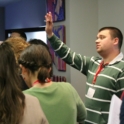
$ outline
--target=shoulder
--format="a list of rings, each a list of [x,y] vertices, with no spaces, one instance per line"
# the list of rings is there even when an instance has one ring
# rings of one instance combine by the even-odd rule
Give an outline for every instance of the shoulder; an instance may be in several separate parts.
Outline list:
[[[38,110],[37,109],[40,109],[42,107],[40,106],[39,100],[35,97],[28,94],[25,94],[25,109],[30,111],[37,111],[37,112],[41,112]],[[36,110],[35,110],[36,109]]]
[[[25,94],[25,101],[26,103],[30,103],[31,101],[36,103],[37,104],[39,102],[37,98],[31,95],[27,94]]]
[[[72,87],[72,85],[68,82],[59,82],[55,84],[59,86],[57,87]]]
[[[117,67],[117,68],[122,70],[123,73],[124,71],[124,59],[121,60],[113,64],[112,66]]]
[[[57,89],[61,91],[65,91],[63,92],[67,91],[68,92],[73,90],[73,85],[72,87],[71,83],[67,82],[57,82],[59,83],[54,83],[54,87],[55,85]]]
[[[36,90],[34,89],[36,88],[32,87],[28,89],[23,91],[24,94],[30,94],[25,96],[28,98],[31,98],[33,94],[32,93]],[[30,97],[30,95],[31,95],[31,96]]]
[[[25,95],[25,106],[23,118],[21,123],[20,124],[26,123],[35,124],[33,123],[40,124],[48,124],[45,116],[43,112],[39,102],[37,98],[33,96],[26,94]],[[45,122],[47,123],[42,123]]]
[[[67,82],[61,82],[60,84],[63,88],[64,89],[68,91],[72,91],[71,92],[75,91],[75,89],[72,85],[71,83]]]

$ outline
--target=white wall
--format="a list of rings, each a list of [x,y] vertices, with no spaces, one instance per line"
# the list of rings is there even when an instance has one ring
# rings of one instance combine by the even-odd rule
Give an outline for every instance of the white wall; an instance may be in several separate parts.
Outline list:
[[[67,33],[66,38],[69,40],[66,42],[70,41],[70,48],[74,51],[83,55],[87,55],[89,56],[96,55],[95,44],[95,40],[98,27],[98,5],[97,0],[69,0],[69,2],[66,2],[67,6],[66,7],[66,12],[68,7],[69,11],[68,9],[69,17],[69,21],[67,26],[66,24],[66,28],[70,29],[69,30]],[[74,86],[81,97],[84,101],[85,91],[86,77],[81,73],[75,69],[71,68],[70,72],[71,80],[72,85]],[[67,14],[66,16],[68,16]]]
[[[124,1],[122,0],[99,0],[98,3],[99,8],[97,9],[99,10],[98,13],[99,16],[98,21],[99,22],[98,27],[100,28],[106,26],[114,26],[118,28],[122,31],[122,32],[124,36]],[[122,51],[124,54],[124,43],[122,47]]]

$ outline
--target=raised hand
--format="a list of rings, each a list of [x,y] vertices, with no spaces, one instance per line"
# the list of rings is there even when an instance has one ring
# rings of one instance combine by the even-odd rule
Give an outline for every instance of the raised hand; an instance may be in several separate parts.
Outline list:
[[[46,28],[45,29],[48,36],[49,37],[51,37],[53,34],[52,30],[53,28],[53,24],[52,15],[50,11],[49,14],[48,12],[45,16],[46,22]]]

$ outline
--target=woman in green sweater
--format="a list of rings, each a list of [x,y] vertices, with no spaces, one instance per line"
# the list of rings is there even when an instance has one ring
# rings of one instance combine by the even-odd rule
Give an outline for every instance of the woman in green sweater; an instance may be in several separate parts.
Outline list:
[[[48,51],[44,46],[40,45],[32,45],[28,47],[21,53],[19,61],[21,69],[22,69],[22,75],[25,81],[29,87],[32,87],[29,89],[24,91],[25,94],[29,94],[34,96],[38,98],[42,107],[43,110],[50,124],[76,124],[76,122],[79,122],[80,124],[84,124],[83,123],[86,117],[86,110],[84,105],[82,101],[74,88],[68,83],[59,83],[53,82],[50,80],[52,76],[52,60],[50,55]]]

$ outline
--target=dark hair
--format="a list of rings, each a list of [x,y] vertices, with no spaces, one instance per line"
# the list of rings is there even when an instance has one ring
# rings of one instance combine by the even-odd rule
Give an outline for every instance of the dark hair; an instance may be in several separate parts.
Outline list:
[[[20,34],[20,36],[26,40],[27,40],[27,38],[26,34],[22,31],[16,30],[14,30],[10,33],[16,33]]]
[[[31,39],[31,40],[29,40],[29,44],[42,45],[47,49],[52,59],[52,56],[49,49],[49,46],[46,43],[44,43],[45,42],[39,39]],[[52,71],[51,73],[53,73]],[[53,71],[53,70],[52,70]]]
[[[100,29],[99,32],[105,30],[110,30],[110,35],[111,33],[112,38],[116,38],[116,36],[119,40],[119,45],[118,43],[119,49],[121,49],[123,41],[123,34],[122,33],[118,28],[114,27],[104,27]]]
[[[28,43],[32,44],[41,45],[45,46],[48,51],[49,49],[49,48],[47,44],[45,43],[43,43],[45,42],[39,39],[32,39],[28,41],[30,42]]]
[[[45,79],[47,78],[51,78],[52,76],[52,59],[47,49],[42,45],[35,45],[33,44],[28,47],[21,53],[19,61],[19,64],[21,64],[26,68],[27,68],[33,73],[39,69],[40,69],[38,73],[38,77],[37,77],[40,82],[45,83]],[[51,69],[49,73],[49,71],[50,67]]]
[[[21,91],[18,86],[18,85],[20,82],[20,78],[18,74],[18,71],[16,65],[15,57],[10,45],[6,42],[3,42],[0,46],[0,124],[15,124],[19,123],[22,118],[24,111],[25,101],[24,103],[25,98],[24,94]]]

